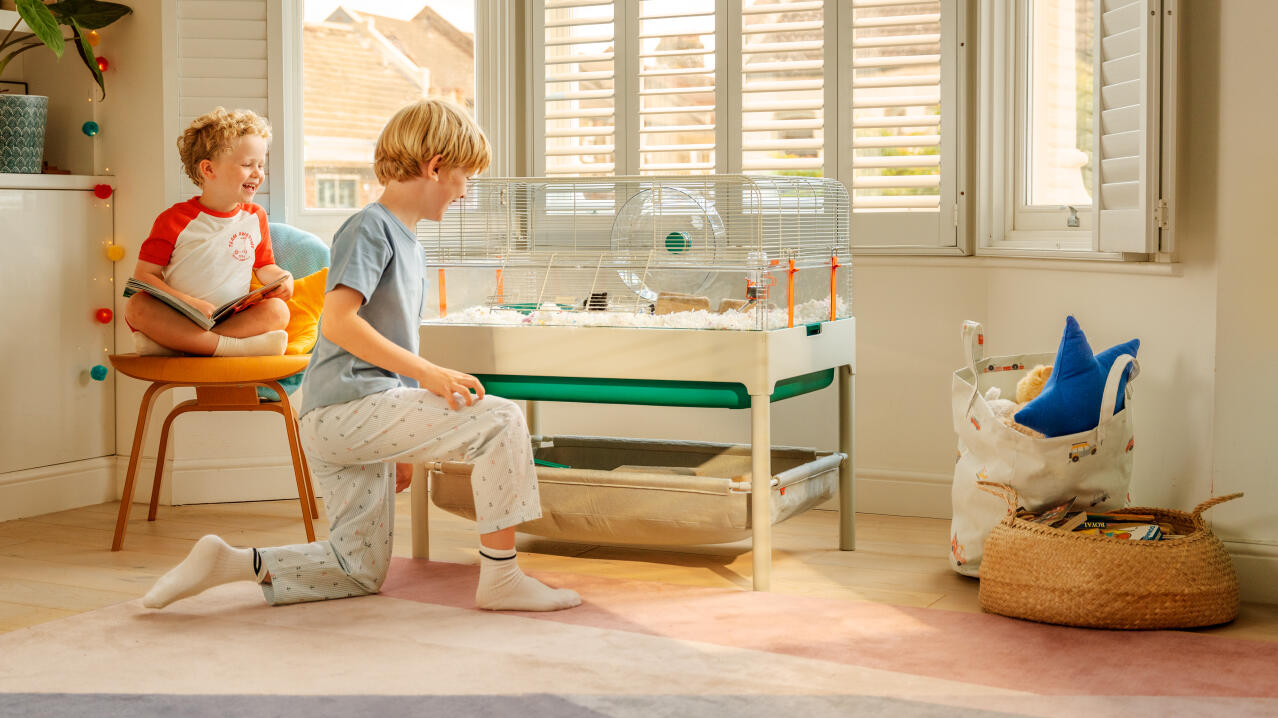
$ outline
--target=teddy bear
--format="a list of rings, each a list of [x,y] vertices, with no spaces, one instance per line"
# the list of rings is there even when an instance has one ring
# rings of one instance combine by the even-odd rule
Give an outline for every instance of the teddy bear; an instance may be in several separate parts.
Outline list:
[[[985,392],[984,397],[992,412],[1002,423],[1019,432],[1035,438],[1044,438],[1043,434],[1016,422],[1013,416],[1027,403],[1038,396],[1052,371],[1052,366],[1037,365],[1018,381],[1014,400],[1001,398],[1001,389],[992,386]]]

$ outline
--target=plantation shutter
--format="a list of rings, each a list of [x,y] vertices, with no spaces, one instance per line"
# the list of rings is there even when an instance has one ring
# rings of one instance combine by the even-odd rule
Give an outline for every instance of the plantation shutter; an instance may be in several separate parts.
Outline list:
[[[840,157],[840,174],[852,195],[852,239],[857,248],[896,251],[908,246],[926,249],[957,247],[958,67],[960,56],[958,44],[959,4],[954,0],[911,2],[900,0],[852,0],[849,7],[841,7],[839,21],[848,45],[841,60],[845,93],[851,100],[842,108],[849,114],[850,150]]]
[[[708,174],[716,171],[716,128],[720,119],[717,99],[716,34],[716,0],[683,0],[676,4],[666,0],[639,0],[637,43],[634,49],[638,60],[638,86],[634,94],[634,105],[638,120],[638,171],[642,174]]]
[[[228,109],[247,109],[269,118],[268,95],[268,0],[177,0],[177,32],[176,36],[178,101],[178,132],[184,130],[194,119],[218,106]],[[180,169],[171,202],[181,201],[199,193],[198,189]],[[269,175],[253,200],[271,212],[271,179]],[[274,144],[280,140],[279,133],[283,128],[275,128]]]
[[[615,9],[612,0],[543,0],[534,9],[534,17],[543,21],[534,28],[533,57],[542,77],[534,82],[534,107],[538,111],[536,122],[543,144],[532,160],[535,173],[547,176],[564,175],[604,176],[614,174],[617,167],[617,145],[620,134],[617,107],[619,80]]]
[[[825,3],[820,0],[746,0],[742,8],[741,25],[741,172],[814,176],[824,176],[825,20]]]
[[[1164,74],[1164,60],[1174,61],[1174,57],[1163,58],[1164,37],[1170,38],[1169,47],[1174,47],[1175,13],[1166,13],[1172,3],[1155,0],[1099,0],[1097,8],[1097,75],[1095,102],[1098,169],[1095,180],[1098,249],[1102,251],[1153,253],[1170,250],[1170,221],[1168,204],[1173,155],[1170,143],[1164,148],[1163,136],[1175,137],[1163,121],[1174,121],[1174,112],[1163,116],[1163,102],[1174,102],[1174,65],[1168,65]]]

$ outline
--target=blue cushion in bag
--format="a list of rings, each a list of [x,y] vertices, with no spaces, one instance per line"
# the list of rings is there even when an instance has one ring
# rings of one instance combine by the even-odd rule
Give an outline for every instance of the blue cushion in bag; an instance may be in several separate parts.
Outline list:
[[[1014,415],[1016,421],[1049,437],[1061,436],[1089,430],[1096,427],[1106,380],[1114,361],[1122,354],[1137,355],[1140,340],[1134,339],[1110,348],[1094,356],[1077,320],[1072,316],[1068,316],[1051,375],[1038,396]],[[1131,367],[1124,371],[1119,384],[1115,413],[1123,409],[1125,388]]]

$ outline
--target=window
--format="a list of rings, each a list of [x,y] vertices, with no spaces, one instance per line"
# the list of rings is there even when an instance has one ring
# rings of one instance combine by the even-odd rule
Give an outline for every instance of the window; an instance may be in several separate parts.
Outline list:
[[[351,176],[343,177],[323,176],[314,177],[315,186],[314,195],[316,199],[314,206],[318,208],[356,208],[361,207],[358,203],[360,177]]]
[[[541,0],[533,6],[531,60],[533,83],[532,174],[591,175],[750,173],[840,177],[853,195],[853,242],[864,249],[896,251],[909,246],[958,252],[957,166],[960,7],[958,0],[858,0],[852,3],[817,0],[743,0],[738,4],[712,0]]]
[[[405,104],[427,96],[444,96],[475,112],[475,39],[476,17],[474,0],[419,0],[392,2],[385,0],[295,0],[284,5],[282,25],[293,30],[286,38],[282,74],[301,80],[282,84],[288,121],[283,128],[297,127],[283,138],[287,144],[289,194],[287,221],[323,234],[331,234],[351,211],[377,199],[382,189],[372,169],[374,146],[387,120]]]
[[[1174,105],[1174,52],[1163,53],[1162,47],[1175,44],[1174,0],[1025,0],[1015,3],[987,2],[982,5],[983,32],[996,39],[985,47],[982,59],[983,80],[981,182],[982,195],[992,198],[979,219],[980,253],[1012,252],[1142,259],[1172,250],[1170,213],[1174,167],[1174,113],[1163,110]],[[1000,143],[999,137],[1014,137],[1013,143]]]

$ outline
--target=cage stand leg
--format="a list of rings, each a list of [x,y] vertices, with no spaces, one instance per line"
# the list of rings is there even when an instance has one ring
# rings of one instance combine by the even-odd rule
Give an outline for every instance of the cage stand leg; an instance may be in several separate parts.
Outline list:
[[[527,400],[526,405],[525,418],[528,431],[531,436],[537,436],[541,435],[540,424],[539,407],[537,402],[533,400]]]
[[[770,457],[771,453],[770,426],[770,394],[751,395],[751,452],[752,458],[751,505],[753,589],[757,591],[769,591],[771,582],[772,544],[771,479]]]
[[[854,478],[854,376],[851,365],[838,366],[839,406],[839,451],[848,457],[839,466],[839,540],[840,550],[847,551],[855,550]]]
[[[424,465],[416,461],[413,466],[410,488],[411,536],[412,558],[429,559],[429,498],[428,473]]]

